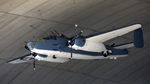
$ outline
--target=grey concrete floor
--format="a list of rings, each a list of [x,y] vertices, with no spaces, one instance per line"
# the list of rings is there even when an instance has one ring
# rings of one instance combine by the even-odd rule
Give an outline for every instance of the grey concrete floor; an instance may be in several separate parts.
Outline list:
[[[150,60],[150,40],[150,4],[150,0],[0,0],[0,84],[150,84],[150,66],[149,68]],[[32,68],[32,63],[27,63],[14,65],[5,63],[10,59],[22,56],[30,52],[25,50],[23,46],[25,41],[30,41],[37,40],[49,34],[49,30],[50,31],[54,29],[67,35],[68,36],[74,35],[73,26],[75,24],[79,24],[80,26],[79,30],[82,29],[84,30],[84,35],[90,35],[99,32],[107,31],[107,30],[130,25],[137,23],[141,23],[143,26],[145,45],[144,49],[139,49],[133,48],[129,49],[129,56],[124,58],[120,58],[117,60],[101,60],[91,61],[73,60],[70,62],[61,64],[44,62],[37,62],[37,68],[34,72]],[[107,44],[129,42],[133,40],[132,32],[128,34],[114,39],[105,43]]]

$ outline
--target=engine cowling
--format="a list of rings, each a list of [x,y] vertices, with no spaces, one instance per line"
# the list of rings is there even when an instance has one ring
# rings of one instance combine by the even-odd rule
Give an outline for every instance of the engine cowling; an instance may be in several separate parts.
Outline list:
[[[84,37],[78,37],[80,38],[76,38],[74,44],[80,47],[84,46],[86,42],[86,41]]]

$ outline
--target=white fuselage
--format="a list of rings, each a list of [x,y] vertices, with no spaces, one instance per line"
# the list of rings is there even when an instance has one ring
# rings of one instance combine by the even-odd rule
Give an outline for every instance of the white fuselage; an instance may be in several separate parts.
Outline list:
[[[104,44],[102,43],[94,42],[90,41],[86,41],[85,45],[82,47],[76,46],[78,45],[73,45],[72,48],[78,50],[83,50],[88,51],[97,52],[106,51],[107,50]]]
[[[56,59],[63,58],[63,59],[67,59],[71,58],[71,52],[65,52],[59,51],[47,50],[37,49],[33,49],[32,52],[36,52],[40,54],[44,54],[48,56],[49,57],[44,58],[39,56],[36,56],[36,59],[39,60],[47,61],[54,62],[52,61],[57,62],[57,60],[53,59],[52,58],[54,54],[56,57]],[[93,52],[98,52],[105,51],[107,50],[104,44],[102,43],[97,43],[89,41],[86,41],[85,45],[82,47],[76,46],[78,45],[73,45],[72,48],[76,50],[81,50]],[[86,59],[84,60],[92,59],[104,59],[108,58],[113,59],[115,57],[119,57],[115,55],[115,56],[108,57],[100,56],[101,55],[97,56],[87,55],[82,54],[72,53],[72,59]],[[125,56],[127,56],[126,54]],[[123,57],[122,55],[121,57]],[[60,61],[59,59],[58,61]]]

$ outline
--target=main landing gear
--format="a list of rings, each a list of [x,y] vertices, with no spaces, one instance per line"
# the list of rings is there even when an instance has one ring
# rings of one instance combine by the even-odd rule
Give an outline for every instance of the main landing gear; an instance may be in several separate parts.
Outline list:
[[[101,52],[104,57],[106,57],[111,53],[113,52],[110,50],[105,50],[107,51],[103,51]]]

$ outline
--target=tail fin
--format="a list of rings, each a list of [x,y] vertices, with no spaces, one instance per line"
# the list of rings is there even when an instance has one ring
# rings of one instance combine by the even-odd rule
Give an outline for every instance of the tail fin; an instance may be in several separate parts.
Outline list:
[[[144,46],[143,33],[142,29],[140,28],[135,30],[134,31],[134,42],[126,43],[118,45],[115,45],[114,48],[119,49],[125,49],[130,48],[135,46],[137,48],[143,48]]]
[[[142,29],[140,28],[134,31],[134,46],[137,48],[143,48],[144,46],[143,33]]]

